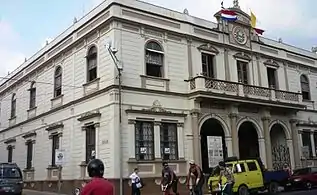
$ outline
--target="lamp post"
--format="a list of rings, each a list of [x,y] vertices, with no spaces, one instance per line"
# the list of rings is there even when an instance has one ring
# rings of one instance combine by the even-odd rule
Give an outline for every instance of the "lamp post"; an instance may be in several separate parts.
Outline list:
[[[121,135],[122,127],[122,84],[122,71],[123,69],[122,64],[115,55],[118,51],[117,49],[112,47],[112,43],[111,40],[108,40],[105,45],[115,65],[118,72],[118,76],[117,76],[119,84],[118,84],[119,108],[119,132],[118,130],[120,140],[119,144],[120,144],[119,152],[120,170],[120,187],[119,192],[120,190],[120,195],[123,195],[123,175],[122,156],[122,151],[121,147],[122,141]]]

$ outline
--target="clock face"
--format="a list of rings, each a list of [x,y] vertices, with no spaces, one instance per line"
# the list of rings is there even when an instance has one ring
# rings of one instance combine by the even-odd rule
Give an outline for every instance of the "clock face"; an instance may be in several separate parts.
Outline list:
[[[247,40],[247,37],[245,33],[244,29],[243,29],[240,27],[235,27],[233,31],[233,35],[235,40],[240,44],[242,45],[246,44]]]

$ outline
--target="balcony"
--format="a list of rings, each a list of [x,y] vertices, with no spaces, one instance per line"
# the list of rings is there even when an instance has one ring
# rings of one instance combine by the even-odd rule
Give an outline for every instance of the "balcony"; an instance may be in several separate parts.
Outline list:
[[[239,101],[248,101],[252,100],[255,103],[264,103],[275,104],[284,107],[289,107],[304,108],[305,106],[302,102],[302,98],[300,93],[296,93],[292,92],[279,90],[257,86],[253,86],[235,82],[220,80],[209,78],[202,76],[198,76],[189,80],[189,84],[190,92],[200,92],[205,95],[208,95],[222,97],[226,99],[234,100]]]

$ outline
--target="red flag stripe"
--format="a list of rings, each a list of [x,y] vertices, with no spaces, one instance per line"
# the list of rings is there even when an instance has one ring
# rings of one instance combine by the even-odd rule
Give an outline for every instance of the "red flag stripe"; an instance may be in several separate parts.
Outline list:
[[[261,29],[255,28],[254,29],[257,34],[258,34],[262,35],[265,31]]]
[[[222,10],[221,11],[222,15],[223,14],[235,16],[237,14],[233,11],[224,9]]]

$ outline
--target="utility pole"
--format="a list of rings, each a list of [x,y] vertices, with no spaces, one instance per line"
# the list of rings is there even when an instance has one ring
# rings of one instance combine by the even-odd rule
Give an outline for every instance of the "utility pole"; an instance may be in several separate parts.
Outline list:
[[[119,152],[120,170],[120,187],[119,192],[120,190],[120,195],[123,195],[123,174],[122,155],[123,157],[122,150],[122,146],[121,148],[122,140],[122,97],[122,71],[123,69],[122,64],[115,55],[118,51],[117,49],[112,47],[112,45],[111,41],[107,41],[109,42],[106,42],[106,47],[115,65],[118,72],[118,77],[117,75],[118,81],[118,87],[119,105],[119,132],[118,130],[120,140],[119,144],[120,144]]]

